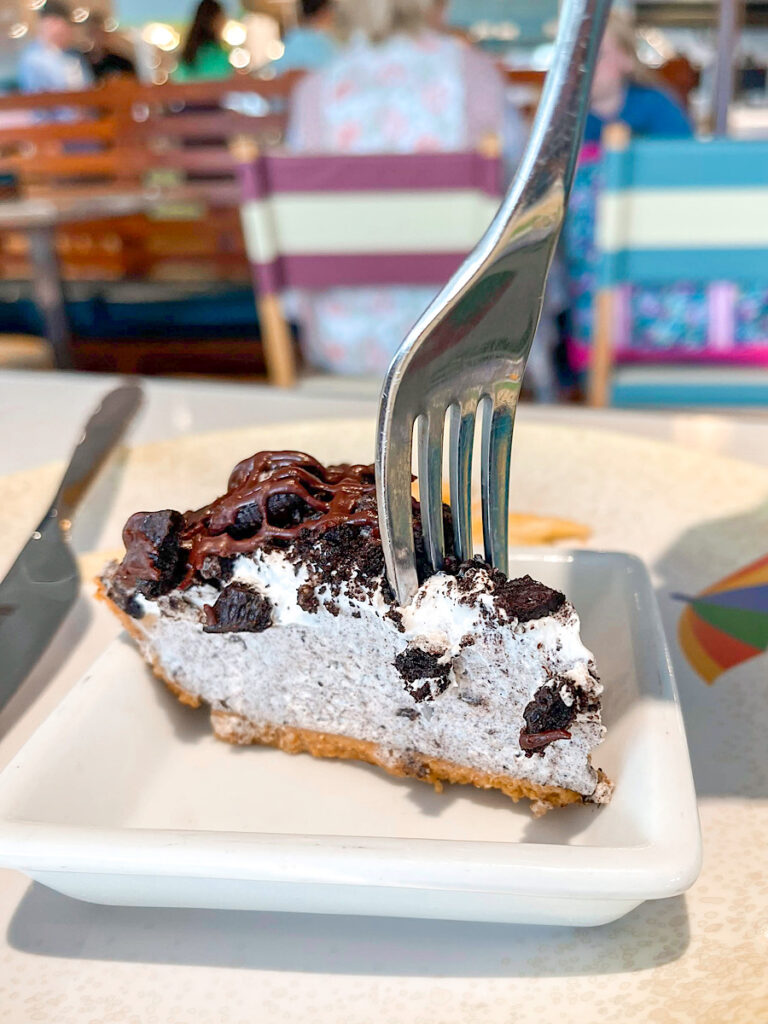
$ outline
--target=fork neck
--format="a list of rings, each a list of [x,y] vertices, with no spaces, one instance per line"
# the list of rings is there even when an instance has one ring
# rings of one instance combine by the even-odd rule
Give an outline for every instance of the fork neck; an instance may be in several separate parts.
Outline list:
[[[598,51],[612,0],[565,0],[562,6],[552,60],[527,147],[502,209],[519,211],[540,201],[543,196],[555,189],[561,194],[563,209],[569,195],[589,107],[590,92]]]

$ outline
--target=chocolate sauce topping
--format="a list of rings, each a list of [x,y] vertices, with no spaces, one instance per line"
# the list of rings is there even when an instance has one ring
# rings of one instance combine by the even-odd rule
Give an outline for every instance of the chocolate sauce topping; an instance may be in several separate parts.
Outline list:
[[[385,569],[378,524],[374,469],[373,465],[324,466],[309,455],[294,451],[265,451],[239,463],[230,476],[226,493],[202,508],[182,514],[171,510],[137,513],[127,521],[123,536],[127,554],[113,576],[110,597],[127,610],[136,593],[153,599],[201,581],[221,590],[231,579],[235,558],[261,550],[283,549],[295,566],[302,566],[309,577],[297,595],[306,611],[333,610],[342,586],[362,599],[377,589],[386,602],[394,605],[395,597],[383,577]],[[465,602],[477,600],[474,581],[478,572],[487,573],[493,598],[509,619],[522,622],[553,613],[565,602],[564,596],[526,577],[513,581],[478,559],[460,563],[453,555],[450,510],[444,505],[444,522],[447,552],[443,571],[456,577]],[[423,582],[432,572],[426,557],[418,501],[413,502],[414,545],[419,582]]]
[[[226,494],[203,508],[188,512],[137,513],[128,520],[123,537],[127,552],[118,573],[119,583],[126,588],[151,580],[155,595],[191,583],[196,573],[207,577],[211,558],[228,559],[268,546],[288,546],[307,531],[318,535],[342,526],[359,528],[378,541],[378,525],[373,465],[342,465],[326,467],[305,453],[290,451],[261,452],[239,463],[230,475]]]
[[[274,541],[290,544],[305,529],[320,533],[342,524],[378,530],[376,507],[374,470],[372,465],[342,465],[326,467],[306,454],[292,451],[261,452],[238,464],[231,474],[226,494],[206,507],[185,515],[182,543],[188,550],[188,566],[192,571],[200,569],[207,555],[230,557],[237,554],[249,553]]]

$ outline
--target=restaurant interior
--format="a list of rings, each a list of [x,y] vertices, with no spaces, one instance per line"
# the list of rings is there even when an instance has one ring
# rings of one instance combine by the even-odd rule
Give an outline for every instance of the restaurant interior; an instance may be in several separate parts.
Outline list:
[[[37,0],[10,0],[0,10],[0,367],[264,380],[284,386],[318,374],[379,380],[404,336],[489,223],[494,203],[476,203],[451,237],[431,238],[428,209],[436,191],[447,186],[482,195],[472,178],[415,171],[423,189],[422,215],[392,210],[390,228],[403,233],[402,252],[393,238],[377,237],[376,208],[388,186],[386,161],[351,222],[328,201],[358,190],[357,154],[482,153],[497,202],[517,171],[553,50],[559,4],[555,0],[481,0],[435,3],[430,30],[460,40],[493,79],[463,126],[438,113],[434,122],[355,134],[355,102],[382,117],[383,92],[334,105],[330,74],[316,80],[324,98],[323,131],[305,130],[322,111],[307,101],[307,81],[338,53],[356,45],[341,9],[289,0],[217,5],[198,61],[185,61],[195,5],[184,0],[94,2],[70,7],[64,43],[70,66],[34,78],[34,48],[56,19]],[[611,131],[621,114],[592,112],[530,362],[523,396],[532,400],[634,406],[730,405],[760,408],[768,399],[768,275],[762,234],[768,118],[768,14],[764,4],[654,1],[614,6],[614,58],[626,65],[615,88],[630,86],[629,135]],[[658,189],[645,234],[611,216],[611,194],[620,189],[639,217],[648,188]],[[291,227],[286,192],[301,190],[306,238]],[[749,212],[726,211],[732,191],[758,189]],[[462,90],[447,74],[430,88]],[[248,177],[262,176],[258,200],[248,191]],[[254,259],[254,252],[269,248],[270,267]],[[633,163],[632,146],[649,155]],[[361,238],[344,236],[356,222]]]

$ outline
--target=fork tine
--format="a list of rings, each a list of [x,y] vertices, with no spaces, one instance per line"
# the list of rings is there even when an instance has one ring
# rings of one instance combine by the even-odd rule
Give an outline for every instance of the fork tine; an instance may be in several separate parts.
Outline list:
[[[460,561],[471,559],[473,553],[472,542],[471,501],[471,473],[475,419],[476,401],[463,400],[460,404],[452,405],[450,411],[450,490],[455,552]]]
[[[413,535],[412,488],[412,444],[413,418],[403,414],[394,420],[388,441],[383,445],[379,434],[376,460],[377,466],[376,483],[382,542],[388,579],[400,603],[406,604],[418,588]]]
[[[493,396],[489,398],[483,421],[482,437],[481,478],[482,512],[485,556],[486,561],[506,574],[508,570],[508,511],[510,472],[510,458],[515,414],[519,387],[515,385],[497,387]]]
[[[440,406],[440,414],[426,413],[419,418],[418,427],[418,471],[422,526],[427,557],[434,571],[438,571],[442,568],[445,551],[442,496],[442,470],[443,448],[444,413]]]

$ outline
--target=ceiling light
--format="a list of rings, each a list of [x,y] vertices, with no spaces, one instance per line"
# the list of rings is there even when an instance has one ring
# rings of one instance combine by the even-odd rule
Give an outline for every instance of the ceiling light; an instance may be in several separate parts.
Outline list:
[[[165,52],[169,52],[177,48],[181,41],[179,33],[169,24],[153,22],[146,25],[142,32],[142,36],[146,42]]]
[[[225,43],[234,47],[238,47],[245,43],[247,36],[247,31],[245,25],[241,22],[230,18],[225,24],[222,33],[222,37]]]
[[[248,51],[240,46],[233,49],[229,55],[229,61],[232,66],[238,70],[245,70],[250,64],[251,59]]]

